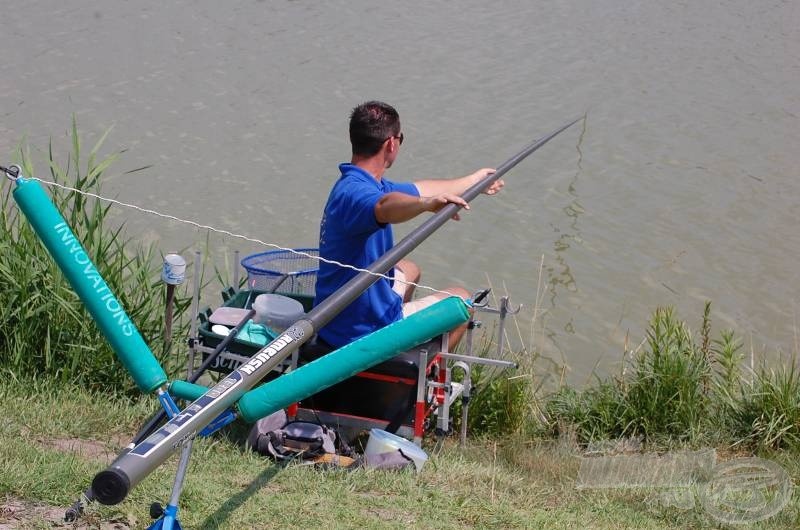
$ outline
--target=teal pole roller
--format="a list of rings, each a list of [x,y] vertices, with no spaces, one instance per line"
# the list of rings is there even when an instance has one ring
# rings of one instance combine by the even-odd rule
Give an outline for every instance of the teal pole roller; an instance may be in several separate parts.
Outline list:
[[[84,248],[38,182],[17,177],[13,196],[18,205],[73,288],[80,298],[119,358],[142,392],[150,392],[167,383],[167,376],[133,323],[92,262]]]
[[[427,308],[372,333],[293,371],[244,394],[237,404],[241,417],[248,422],[253,422],[344,380],[364,370],[389,359],[402,352],[408,350],[468,321],[469,313],[466,303],[460,297],[449,297]]]
[[[190,401],[195,401],[204,395],[209,389],[208,387],[194,383],[180,380],[175,380],[170,383],[169,388],[169,393],[178,398]]]

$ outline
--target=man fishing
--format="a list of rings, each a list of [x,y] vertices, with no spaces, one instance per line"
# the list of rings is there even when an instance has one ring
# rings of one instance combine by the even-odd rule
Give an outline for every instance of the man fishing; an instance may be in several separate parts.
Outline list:
[[[352,148],[352,162],[339,165],[341,175],[331,190],[320,225],[319,250],[320,257],[364,269],[393,247],[392,224],[408,221],[425,212],[437,212],[450,202],[469,210],[469,205],[460,195],[495,170],[486,167],[461,178],[396,182],[383,178],[397,157],[404,138],[398,113],[391,105],[377,101],[369,101],[354,108],[350,117],[349,131]],[[412,301],[413,286],[405,282],[417,283],[421,276],[419,267],[409,260],[402,259],[387,275],[391,280],[382,277],[319,331],[319,336],[330,345],[337,348],[424,308],[450,295],[468,298],[471,294],[462,287],[451,287]],[[357,274],[354,270],[321,261],[316,284],[315,306],[319,304]],[[455,346],[465,330],[465,325],[450,331],[450,346]],[[495,195],[505,184],[498,178],[483,191],[489,195]]]

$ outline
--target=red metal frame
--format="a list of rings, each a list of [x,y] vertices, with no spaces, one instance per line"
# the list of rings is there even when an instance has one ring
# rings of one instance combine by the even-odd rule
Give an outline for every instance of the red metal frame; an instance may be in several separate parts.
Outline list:
[[[439,406],[443,404],[446,398],[443,386],[434,390],[433,399],[429,407],[425,400],[426,392],[422,393],[424,399],[415,401],[413,425],[413,429],[414,437],[423,437],[426,418]],[[363,370],[354,376],[391,383],[412,386],[416,389],[417,381],[413,379],[376,373]],[[428,363],[425,369],[426,376],[430,375],[432,369],[435,365],[438,369],[435,382],[442,384],[446,382],[446,361],[438,352]],[[337,416],[357,418],[369,421],[384,422],[376,418],[370,418],[342,413],[336,413]],[[295,402],[287,411],[290,417],[296,416],[299,407]]]

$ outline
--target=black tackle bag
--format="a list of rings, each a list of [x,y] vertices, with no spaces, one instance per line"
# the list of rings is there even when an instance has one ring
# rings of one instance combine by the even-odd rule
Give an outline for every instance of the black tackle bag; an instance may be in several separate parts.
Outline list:
[[[284,409],[257,421],[253,427],[248,437],[248,444],[254,451],[278,461],[298,458],[303,459],[313,459],[328,454],[347,454],[351,451],[338,436],[335,430],[327,426],[312,422],[302,421],[288,421]]]

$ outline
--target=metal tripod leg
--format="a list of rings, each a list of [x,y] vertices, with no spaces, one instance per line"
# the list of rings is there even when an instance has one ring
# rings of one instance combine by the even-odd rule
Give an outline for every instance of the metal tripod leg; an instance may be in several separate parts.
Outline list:
[[[182,491],[194,440],[192,439],[187,442],[183,447],[170,499],[161,516],[147,530],[182,530],[182,527],[177,517],[179,498]]]
[[[180,459],[169,502],[163,510],[156,504],[151,507],[151,515],[158,518],[147,530],[183,530],[177,518],[178,506],[179,499],[183,486],[193,445],[194,439],[192,438],[187,441],[183,446]],[[180,412],[177,406],[167,392],[159,392],[158,396],[168,416],[172,418]]]

